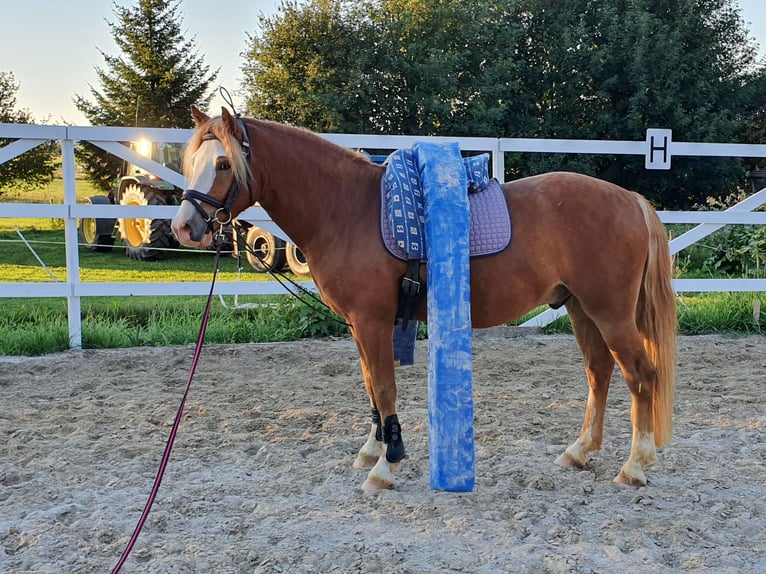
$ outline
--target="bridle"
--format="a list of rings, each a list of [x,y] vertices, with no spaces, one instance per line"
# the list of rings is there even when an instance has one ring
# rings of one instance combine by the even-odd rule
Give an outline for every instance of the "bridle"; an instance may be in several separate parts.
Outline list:
[[[240,185],[235,177],[223,201],[214,198],[205,193],[189,188],[182,193],[181,202],[188,201],[202,217],[209,231],[214,235],[232,220],[231,209],[240,192]],[[242,139],[238,142],[245,157],[246,164],[250,166],[251,150],[247,127],[242,118],[236,117],[242,132]],[[252,177],[248,174],[247,181],[247,186],[249,205],[255,204]],[[214,133],[208,133],[202,136],[202,141],[220,140]],[[216,210],[213,215],[208,214],[203,207],[203,203],[213,206]]]

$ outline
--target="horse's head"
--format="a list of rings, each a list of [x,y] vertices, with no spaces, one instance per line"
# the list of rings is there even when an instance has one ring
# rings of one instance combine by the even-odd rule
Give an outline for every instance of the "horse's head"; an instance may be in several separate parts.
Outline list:
[[[182,201],[178,212],[172,221],[172,228],[181,244],[193,247],[207,247],[211,243],[213,234],[223,225],[255,202],[250,166],[250,148],[247,128],[244,122],[234,117],[224,108],[221,117],[211,118],[192,105],[192,113],[197,129],[187,145],[184,160],[184,171],[189,184],[182,197]]]

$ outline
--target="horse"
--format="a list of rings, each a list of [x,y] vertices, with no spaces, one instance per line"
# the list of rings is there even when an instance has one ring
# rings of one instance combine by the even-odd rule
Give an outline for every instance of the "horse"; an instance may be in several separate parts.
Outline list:
[[[656,448],[667,444],[672,434],[677,317],[675,294],[671,285],[672,267],[664,226],[646,198],[611,183],[581,174],[554,172],[506,182],[501,186],[513,219],[513,240],[503,252],[470,260],[470,314],[474,329],[508,323],[540,305],[566,306],[583,359],[589,387],[583,423],[577,438],[554,462],[564,467],[584,468],[590,454],[601,446],[607,395],[615,363],[619,365],[631,395],[632,440],[629,457],[613,481],[638,487],[648,483],[644,470],[656,460]],[[186,146],[184,168],[189,186],[171,225],[179,241],[186,246],[207,248],[223,224],[257,202],[305,255],[318,290],[327,306],[347,322],[359,354],[362,375],[372,410],[371,429],[352,466],[370,470],[361,487],[365,490],[394,488],[405,449],[396,407],[397,395],[392,338],[397,314],[398,294],[407,265],[384,249],[380,231],[380,187],[384,169],[359,152],[333,144],[311,131],[266,120],[234,117],[226,108],[213,119],[192,106],[196,129]],[[421,302],[412,316],[426,322],[426,305]]]

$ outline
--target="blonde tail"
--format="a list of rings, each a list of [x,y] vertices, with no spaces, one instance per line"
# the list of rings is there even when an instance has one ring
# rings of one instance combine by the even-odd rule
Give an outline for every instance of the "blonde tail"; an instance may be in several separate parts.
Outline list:
[[[655,367],[657,375],[653,401],[655,445],[661,447],[668,443],[672,437],[673,422],[677,321],[676,297],[671,283],[672,275],[672,261],[669,253],[665,228],[656,213],[647,200],[639,196],[639,200],[650,235],[648,256],[642,285],[636,310],[638,328],[644,339],[644,346],[649,357]]]

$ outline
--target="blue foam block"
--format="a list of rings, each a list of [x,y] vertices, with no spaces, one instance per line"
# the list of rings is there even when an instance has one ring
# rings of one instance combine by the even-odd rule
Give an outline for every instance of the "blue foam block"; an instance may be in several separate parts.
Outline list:
[[[417,142],[414,149],[424,188],[426,252],[428,258],[427,303],[429,330],[429,432],[430,482],[433,489],[460,492],[473,491],[475,482],[475,461],[473,423],[472,360],[472,334],[470,310],[469,237],[470,212],[466,190],[467,180],[458,143],[444,144]]]

